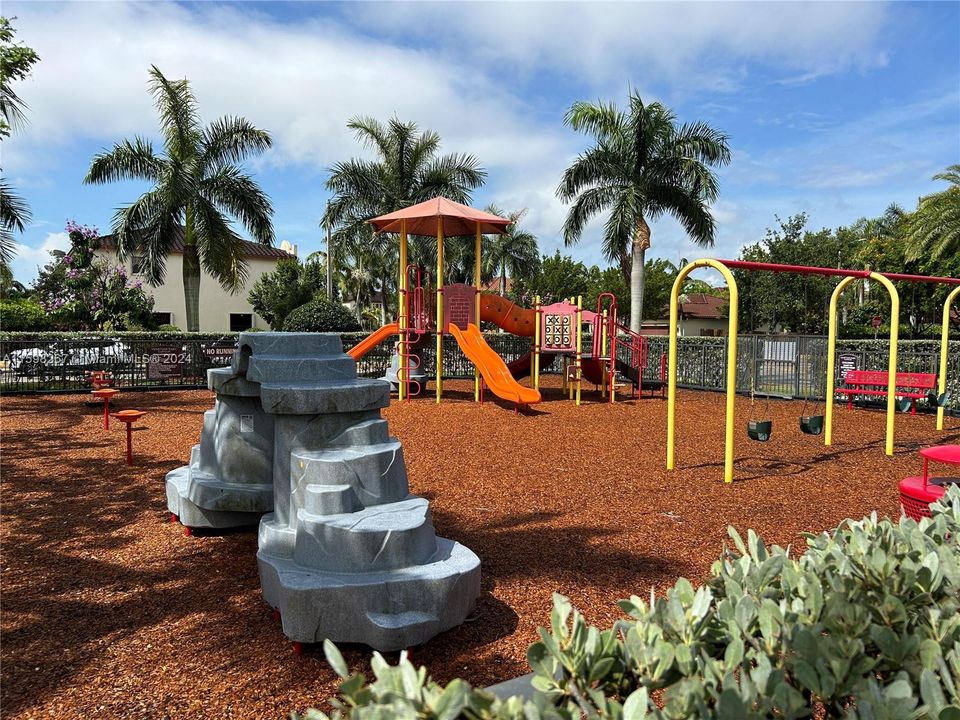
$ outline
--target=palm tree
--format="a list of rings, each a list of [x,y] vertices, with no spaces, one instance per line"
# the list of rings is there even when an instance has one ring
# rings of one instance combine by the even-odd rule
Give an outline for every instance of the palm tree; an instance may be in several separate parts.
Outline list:
[[[519,228],[520,221],[527,212],[527,208],[505,215],[496,205],[490,205],[485,209],[489,213],[507,218],[511,221],[503,234],[492,236],[483,251],[484,255],[482,262],[488,268],[491,275],[499,270],[500,296],[506,296],[506,281],[508,269],[511,278],[523,277],[528,278],[536,274],[540,264],[540,255],[536,237],[531,233]]]
[[[366,220],[439,196],[465,204],[469,203],[471,191],[483,184],[486,174],[475,157],[467,154],[450,154],[439,156],[440,138],[436,132],[428,130],[420,131],[415,123],[392,118],[385,124],[368,117],[354,117],[347,123],[360,143],[377,154],[374,160],[353,159],[333,165],[326,188],[334,193],[321,222],[321,226],[327,222],[337,229],[334,235],[334,248],[349,240],[355,243],[374,245],[373,232]],[[419,262],[429,267],[436,256],[435,238],[412,238],[411,243],[411,262]],[[389,284],[388,272],[381,279],[382,290]]]
[[[0,178],[0,269],[9,270],[9,265],[15,254],[16,245],[13,235],[14,230],[22,233],[30,221],[31,215],[28,205],[20,196],[15,193],[5,178]]]
[[[710,167],[729,164],[730,154],[726,135],[701,122],[677,126],[675,113],[659,103],[644,104],[638,93],[631,92],[627,113],[612,104],[577,102],[565,114],[564,121],[574,129],[594,135],[595,146],[581,153],[565,172],[556,194],[563,202],[572,202],[564,226],[564,238],[567,245],[578,243],[588,221],[595,215],[609,210],[604,229],[602,248],[607,261],[618,263],[631,288],[631,330],[639,331],[643,309],[645,251],[650,247],[650,229],[648,222],[669,213],[677,219],[697,245],[707,248],[713,244],[715,223],[708,206],[718,197],[718,182]]]
[[[258,185],[238,164],[251,155],[263,152],[272,145],[269,134],[239,117],[225,116],[202,128],[195,98],[187,80],[167,80],[156,66],[150,66],[150,87],[160,119],[164,155],[155,154],[150,140],[139,137],[116,144],[112,150],[95,155],[84,183],[99,184],[125,179],[148,180],[155,185],[132,204],[117,211],[112,224],[121,261],[135,251],[145,254],[144,272],[151,285],[163,283],[167,256],[173,248],[182,225],[183,239],[183,278],[188,331],[199,331],[199,300],[201,268],[229,291],[236,292],[243,288],[247,272],[243,239],[233,230],[231,216],[239,220],[257,243],[273,245],[272,203]]]
[[[934,260],[960,252],[960,164],[955,164],[948,167],[946,171],[935,175],[933,179],[951,183],[947,189],[921,198],[916,211],[907,217],[905,224],[908,244],[908,259],[913,260],[927,254]]]
[[[0,17],[0,140],[9,137],[13,131],[20,129],[26,122],[25,111],[26,105],[12,87],[12,81],[25,79],[30,73],[33,65],[39,61],[39,57],[34,50],[14,41],[15,29],[7,17]],[[25,199],[16,194],[6,178],[0,178],[0,269],[5,275],[10,273],[9,263],[13,260],[16,246],[13,236],[15,230],[22,233],[32,217]]]

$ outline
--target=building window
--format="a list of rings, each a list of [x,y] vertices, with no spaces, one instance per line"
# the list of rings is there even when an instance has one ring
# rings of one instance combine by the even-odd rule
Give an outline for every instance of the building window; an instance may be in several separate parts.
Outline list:
[[[253,327],[252,313],[231,313],[229,317],[230,321],[230,332],[240,332],[245,331]]]
[[[157,325],[172,325],[172,313],[168,312],[155,312],[152,314],[154,320]]]
[[[132,274],[137,275],[146,275],[146,269],[147,259],[145,254],[135,254],[132,258]]]

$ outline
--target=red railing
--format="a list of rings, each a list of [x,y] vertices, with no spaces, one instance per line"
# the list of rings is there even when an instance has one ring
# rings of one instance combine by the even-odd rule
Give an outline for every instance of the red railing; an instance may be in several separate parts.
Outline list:
[[[429,329],[431,322],[429,295],[424,285],[424,276],[429,286],[429,274],[420,266],[408,265],[406,286],[411,289],[402,290],[401,295],[405,300],[405,322],[400,330],[402,351],[398,349],[398,362],[397,379],[404,389],[404,396],[408,401],[411,396],[411,384],[417,388],[414,394],[419,395],[422,389],[421,383],[411,377],[412,370],[420,368],[422,363],[421,358],[415,353],[411,351],[411,347],[418,342]]]

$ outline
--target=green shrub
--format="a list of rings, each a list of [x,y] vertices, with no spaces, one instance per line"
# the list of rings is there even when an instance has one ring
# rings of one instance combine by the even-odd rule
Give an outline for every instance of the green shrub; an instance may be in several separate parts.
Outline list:
[[[283,326],[283,330],[289,332],[343,332],[360,331],[360,326],[356,319],[339,303],[328,301],[322,298],[317,298],[298,307],[288,314]]]
[[[5,299],[0,301],[0,330],[5,332],[18,331],[37,331],[46,330],[49,326],[49,319],[47,314],[36,301],[29,299]]]
[[[177,333],[181,332],[179,327],[175,325],[171,324],[160,324],[156,329],[157,332],[164,332]]]
[[[457,679],[442,688],[405,659],[393,668],[376,653],[371,664],[377,680],[368,684],[363,674],[351,674],[333,643],[325,643],[328,660],[343,680],[333,717],[464,718],[610,718],[671,720],[705,718],[744,720],[767,718],[850,718],[863,720],[960,719],[960,488],[952,486],[929,520],[878,521],[875,514],[861,521],[844,521],[833,534],[807,535],[808,550],[798,557],[777,546],[767,549],[752,530],[745,541],[731,528],[732,546],[712,568],[712,578],[698,590],[682,578],[661,597],[623,601],[620,605],[629,616],[604,632],[588,625],[566,598],[555,594],[550,630],[540,629],[541,640],[528,650],[528,662],[535,673],[533,701],[500,700]],[[305,718],[325,718],[321,712],[311,709]]]

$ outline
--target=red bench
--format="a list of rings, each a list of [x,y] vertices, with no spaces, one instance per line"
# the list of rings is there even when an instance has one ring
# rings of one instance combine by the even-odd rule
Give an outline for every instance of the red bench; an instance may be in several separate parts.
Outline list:
[[[846,375],[843,386],[836,388],[836,392],[847,395],[848,409],[852,408],[854,396],[859,395],[888,396],[888,372],[882,371],[849,370]],[[935,388],[937,379],[936,373],[903,373],[897,372],[896,377],[896,388],[895,393],[898,397],[911,398],[911,414],[916,415],[916,400],[927,396],[927,392]]]

